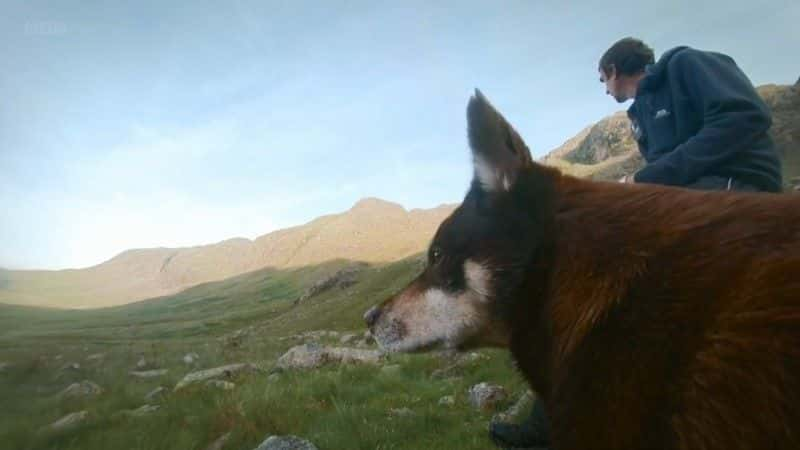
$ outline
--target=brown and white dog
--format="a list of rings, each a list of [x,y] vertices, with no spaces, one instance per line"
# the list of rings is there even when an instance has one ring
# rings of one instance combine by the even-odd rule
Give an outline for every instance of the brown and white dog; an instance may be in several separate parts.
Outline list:
[[[462,204],[441,224],[429,248],[427,267],[407,288],[365,313],[366,322],[380,345],[391,351],[421,351],[438,347],[461,349],[483,346],[507,347],[532,388],[540,394],[551,421],[552,449],[800,449],[800,196],[697,191],[650,185],[626,185],[582,180],[534,163],[523,140],[477,90],[467,109],[469,137],[474,163],[474,180]]]

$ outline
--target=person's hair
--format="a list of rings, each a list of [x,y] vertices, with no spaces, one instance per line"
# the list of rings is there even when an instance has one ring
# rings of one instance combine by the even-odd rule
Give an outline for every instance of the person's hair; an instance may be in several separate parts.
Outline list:
[[[604,74],[609,75],[613,68],[618,75],[625,75],[629,76],[637,74],[645,70],[646,66],[655,62],[653,49],[637,38],[626,37],[613,44],[601,57],[599,63],[599,68]]]

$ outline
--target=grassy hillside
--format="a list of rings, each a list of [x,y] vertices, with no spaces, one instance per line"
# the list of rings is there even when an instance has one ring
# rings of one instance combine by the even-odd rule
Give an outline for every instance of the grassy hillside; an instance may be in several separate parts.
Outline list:
[[[486,381],[506,386],[511,397],[498,407],[505,408],[527,388],[511,367],[509,355],[499,351],[481,351],[475,358],[459,365],[438,355],[394,355],[380,366],[336,365],[309,371],[287,371],[270,380],[268,373],[277,358],[291,347],[303,341],[290,337],[308,330],[330,330],[363,334],[362,313],[406,284],[422,268],[418,256],[392,264],[366,266],[356,274],[356,283],[344,289],[332,288],[295,305],[294,301],[312,284],[354,263],[342,260],[293,270],[264,269],[221,282],[197,286],[176,295],[113,308],[87,311],[71,311],[0,305],[0,363],[9,365],[0,371],[0,449],[204,449],[222,434],[232,433],[224,449],[252,449],[269,434],[295,434],[312,441],[321,449],[349,449],[490,448],[486,427],[493,411],[476,411],[468,404],[466,392],[475,383]],[[253,362],[265,372],[235,378],[236,388],[227,392],[203,386],[172,393],[171,388],[189,371],[240,362]],[[143,417],[121,416],[115,413],[143,406],[145,394],[160,384],[170,391],[159,410]],[[98,397],[85,399],[59,399],[55,395],[72,382],[90,379],[106,390]],[[76,428],[56,433],[40,433],[39,428],[79,409],[88,411],[88,420]],[[151,379],[137,379],[128,374],[143,357],[147,368],[169,369],[166,375]],[[181,359],[189,351],[199,354],[199,362],[190,368]],[[454,395],[454,406],[438,405],[440,397]],[[338,339],[330,338],[321,342],[338,345]]]
[[[170,295],[196,285],[220,280],[269,267],[285,269],[321,264],[336,258],[382,263],[400,260],[424,250],[437,227],[453,209],[454,205],[443,205],[435,208],[406,210],[400,205],[373,198],[361,199],[347,212],[319,217],[305,224],[271,232],[252,241],[239,238],[208,245],[182,248],[157,248],[128,250],[105,262],[89,268],[54,271],[36,270],[0,270],[0,303],[80,309],[114,306],[159,296]]]

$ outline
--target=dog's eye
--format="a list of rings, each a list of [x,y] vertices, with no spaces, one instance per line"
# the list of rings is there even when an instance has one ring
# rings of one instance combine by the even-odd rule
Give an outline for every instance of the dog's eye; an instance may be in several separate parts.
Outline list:
[[[438,247],[433,247],[430,252],[430,260],[431,264],[434,264],[441,258],[442,254],[441,249]]]

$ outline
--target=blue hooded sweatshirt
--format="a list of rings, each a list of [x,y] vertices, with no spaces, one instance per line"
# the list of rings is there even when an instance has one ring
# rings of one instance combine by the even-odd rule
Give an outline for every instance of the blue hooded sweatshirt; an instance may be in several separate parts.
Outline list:
[[[769,110],[749,80],[729,56],[685,47],[677,47],[665,53],[656,64],[647,67],[645,76],[640,82],[635,100],[628,111],[639,149],[648,164],[634,176],[635,182],[685,186],[704,176],[732,177],[736,180],[770,192],[779,192],[782,188],[780,159],[772,141],[767,132],[772,123]]]

